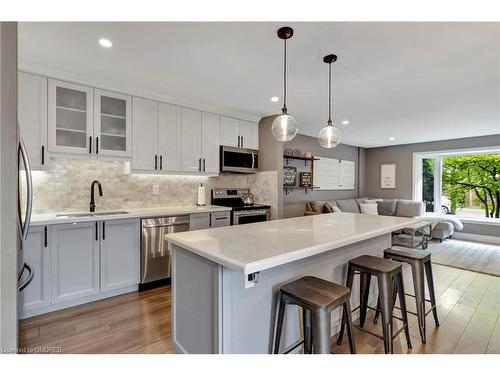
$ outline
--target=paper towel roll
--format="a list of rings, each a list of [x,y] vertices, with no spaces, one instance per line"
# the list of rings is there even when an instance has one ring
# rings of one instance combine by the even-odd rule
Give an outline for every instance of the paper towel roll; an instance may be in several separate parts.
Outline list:
[[[206,204],[206,197],[205,188],[202,183],[198,188],[197,205],[200,206],[205,206]]]

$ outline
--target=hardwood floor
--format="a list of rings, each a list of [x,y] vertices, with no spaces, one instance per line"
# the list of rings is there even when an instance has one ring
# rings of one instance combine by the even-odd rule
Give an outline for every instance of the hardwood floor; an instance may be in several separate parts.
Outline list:
[[[176,353],[170,342],[171,337],[170,318],[170,286],[139,293],[132,293],[24,320],[20,323],[20,347],[32,349],[46,347],[60,348],[59,352],[66,353]],[[395,353],[500,353],[500,277],[492,276],[433,264],[440,327],[435,328],[431,313],[427,318],[427,344],[421,343],[415,316],[409,316],[411,326],[410,330],[413,349],[407,349],[404,335],[400,335],[394,340]],[[355,329],[355,336],[358,353],[383,353],[383,343],[370,335]],[[346,338],[341,346],[332,345],[332,350],[336,353],[349,353]],[[371,321],[373,315],[369,313],[365,327],[380,332],[380,326],[375,326]],[[411,291],[411,275],[406,267],[404,271],[406,289]],[[410,311],[415,311],[413,299],[408,298],[407,303]]]

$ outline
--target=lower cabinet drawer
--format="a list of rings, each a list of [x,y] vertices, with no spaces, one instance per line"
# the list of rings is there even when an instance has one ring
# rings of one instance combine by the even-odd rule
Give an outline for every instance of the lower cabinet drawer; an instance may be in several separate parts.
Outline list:
[[[229,226],[230,224],[230,212],[213,212],[211,215],[211,221],[210,226],[213,227],[222,227]]]

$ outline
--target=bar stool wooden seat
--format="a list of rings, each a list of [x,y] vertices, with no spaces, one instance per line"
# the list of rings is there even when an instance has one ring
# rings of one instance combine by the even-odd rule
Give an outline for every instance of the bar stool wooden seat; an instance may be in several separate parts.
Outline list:
[[[411,265],[415,295],[405,294],[415,298],[416,308],[417,313],[407,312],[417,316],[422,343],[426,343],[426,316],[432,311],[434,317],[435,325],[439,327],[439,322],[437,312],[435,295],[433,278],[431,260],[431,253],[428,251],[411,249],[399,246],[395,246],[384,251],[384,258],[391,259],[395,261],[407,263]],[[425,299],[425,279],[427,279],[428,290],[430,299]],[[431,303],[431,307],[426,313],[425,308],[426,301]],[[377,311],[374,321],[376,324],[378,317],[378,313]]]
[[[385,354],[393,353],[393,339],[404,330],[408,347],[411,348],[411,342],[407,317],[404,287],[402,275],[402,267],[401,263],[388,259],[368,255],[364,255],[359,257],[349,260],[348,264],[347,287],[352,289],[353,282],[355,274],[360,274],[360,305],[352,311],[360,310],[359,326],[354,326],[383,340],[384,344]],[[380,311],[382,315],[382,320],[383,336],[380,336],[363,328],[366,317],[367,309],[378,310],[368,306],[368,301],[371,276],[375,276],[378,282]],[[393,317],[393,301],[396,297],[398,294],[401,307],[401,318]],[[403,323],[403,327],[393,334],[393,318],[400,319]],[[341,345],[343,337],[345,316],[343,316],[342,324],[337,343]]]
[[[299,279],[283,285],[280,289],[280,293],[274,343],[273,353],[278,355],[285,310],[287,304],[297,305],[303,308],[303,325],[304,339],[284,352],[288,353],[302,344],[304,345],[304,353],[308,354],[313,352],[325,354],[331,352],[331,312],[337,308],[342,306],[346,320],[344,323],[347,327],[348,336],[351,354],[355,354],[355,348],[354,339],[352,333],[352,322],[350,312],[350,289],[343,286],[326,280],[311,276],[306,276]]]

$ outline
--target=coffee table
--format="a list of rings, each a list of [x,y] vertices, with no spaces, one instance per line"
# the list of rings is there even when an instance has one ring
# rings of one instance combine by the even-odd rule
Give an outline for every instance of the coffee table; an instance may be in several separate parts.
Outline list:
[[[416,248],[421,245],[423,250],[427,249],[431,233],[432,227],[432,222],[426,221],[421,221],[403,228],[401,232],[393,233],[392,240],[392,244],[393,246],[397,245],[412,248]]]

